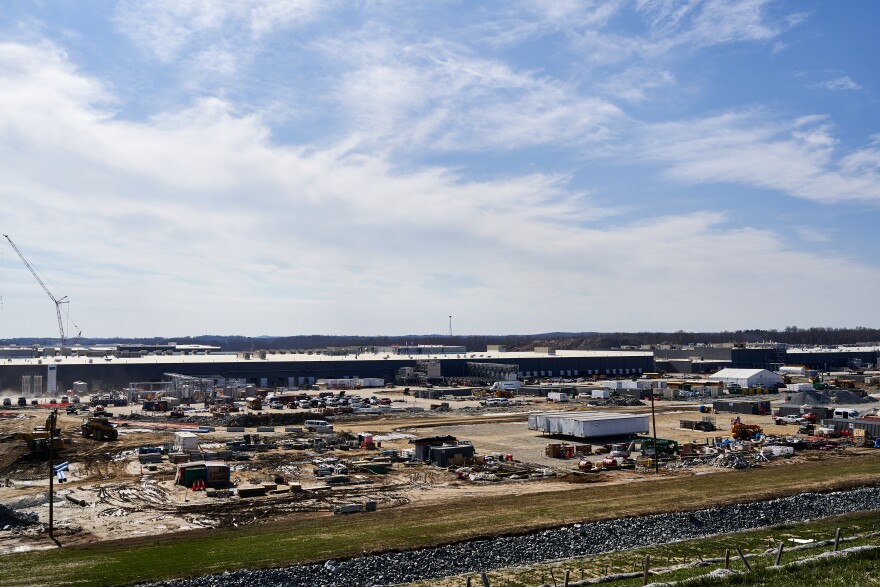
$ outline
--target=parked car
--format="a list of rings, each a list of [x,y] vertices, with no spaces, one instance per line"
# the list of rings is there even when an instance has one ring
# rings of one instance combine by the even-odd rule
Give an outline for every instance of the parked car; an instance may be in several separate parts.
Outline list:
[[[12,403],[11,398],[4,398],[3,401],[3,406],[6,407],[11,407],[12,405]]]
[[[270,408],[273,409],[281,409],[285,406],[280,402],[278,401],[274,401],[270,403]]]
[[[775,416],[775,422],[777,425],[796,424],[800,425],[801,424],[810,422],[807,419],[800,416],[794,415],[788,415],[784,416]]]

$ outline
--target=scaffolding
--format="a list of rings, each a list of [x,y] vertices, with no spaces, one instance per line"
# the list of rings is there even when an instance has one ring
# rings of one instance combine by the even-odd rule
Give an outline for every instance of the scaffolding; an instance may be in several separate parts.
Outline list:
[[[208,377],[198,377],[174,373],[163,373],[163,381],[139,382],[130,382],[126,391],[130,401],[136,401],[140,399],[154,399],[160,397],[174,397],[187,403],[198,402],[203,402],[228,388],[225,378],[219,375]],[[233,387],[237,388],[241,386],[236,383]]]
[[[496,363],[466,362],[466,373],[469,378],[485,382],[506,381],[515,381],[520,371],[518,364]]]

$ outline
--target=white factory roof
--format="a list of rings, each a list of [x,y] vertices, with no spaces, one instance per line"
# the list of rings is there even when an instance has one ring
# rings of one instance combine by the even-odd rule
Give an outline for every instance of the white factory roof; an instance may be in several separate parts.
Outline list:
[[[190,363],[194,364],[276,362],[309,362],[368,361],[383,360],[394,361],[460,359],[468,359],[490,361],[495,359],[574,358],[625,357],[652,357],[653,353],[649,351],[606,351],[584,350],[568,351],[556,350],[555,354],[539,353],[531,351],[515,352],[501,352],[497,351],[454,354],[430,354],[400,355],[388,353],[368,353],[341,355],[312,354],[293,352],[267,352],[263,359],[258,352],[249,352],[250,358],[244,358],[243,353],[186,355],[178,354],[147,355],[139,357],[118,357],[109,354],[103,357],[71,356],[66,357],[14,358],[0,359],[0,365],[51,365],[118,364],[173,364]]]
[[[839,346],[837,347],[810,347],[788,348],[786,352],[789,353],[825,353],[848,352],[880,352],[880,346]]]
[[[560,411],[558,412],[538,412],[530,415],[545,417],[562,418],[580,421],[590,421],[613,420],[643,418],[647,418],[649,414],[635,414],[591,411]]]
[[[709,376],[709,379],[722,378],[729,378],[746,379],[757,375],[768,370],[762,369],[745,369],[725,368]]]

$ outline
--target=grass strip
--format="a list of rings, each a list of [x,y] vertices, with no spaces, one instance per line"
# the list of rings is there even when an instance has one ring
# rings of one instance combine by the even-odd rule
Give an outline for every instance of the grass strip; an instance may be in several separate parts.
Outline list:
[[[327,516],[290,517],[253,526],[210,530],[198,530],[153,537],[141,537],[4,556],[0,586],[49,585],[119,585],[158,579],[199,576],[231,570],[280,566],[351,557],[370,552],[413,549],[481,537],[521,533],[578,522],[693,509],[780,497],[810,491],[827,491],[875,484],[880,468],[880,457],[870,454],[843,456],[820,462],[781,463],[761,468],[697,476],[684,476],[614,485],[589,485],[572,490],[516,495],[514,487],[507,496],[472,497],[437,505],[412,506],[350,516]]]

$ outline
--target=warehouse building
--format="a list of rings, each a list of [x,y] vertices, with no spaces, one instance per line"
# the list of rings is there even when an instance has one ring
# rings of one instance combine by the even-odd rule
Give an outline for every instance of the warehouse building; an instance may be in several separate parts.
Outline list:
[[[801,365],[808,369],[813,369],[823,371],[828,371],[851,368],[856,369],[868,369],[875,368],[880,362],[880,346],[842,346],[838,347],[826,347],[790,348],[786,350],[787,364]]]
[[[744,389],[760,387],[773,388],[784,383],[784,379],[781,375],[769,371],[765,369],[737,369],[727,368],[707,377],[711,381],[719,382],[726,387],[737,386]]]
[[[402,368],[415,368],[426,361],[438,363],[440,377],[465,377],[469,375],[468,364],[485,363],[516,365],[518,377],[578,377],[582,376],[635,377],[654,370],[653,353],[638,351],[556,351],[546,349],[541,352],[521,352],[487,351],[483,353],[420,355],[406,355],[371,353],[340,355],[288,352],[250,352],[234,354],[165,354],[121,358],[110,354],[101,358],[82,356],[10,358],[0,363],[0,390],[20,390],[24,376],[43,376],[47,383],[32,393],[52,393],[72,388],[74,381],[85,381],[91,390],[125,388],[131,381],[146,382],[159,382],[167,372],[194,377],[230,380],[262,387],[291,387],[314,383],[319,379],[375,378],[394,381],[396,372]]]

